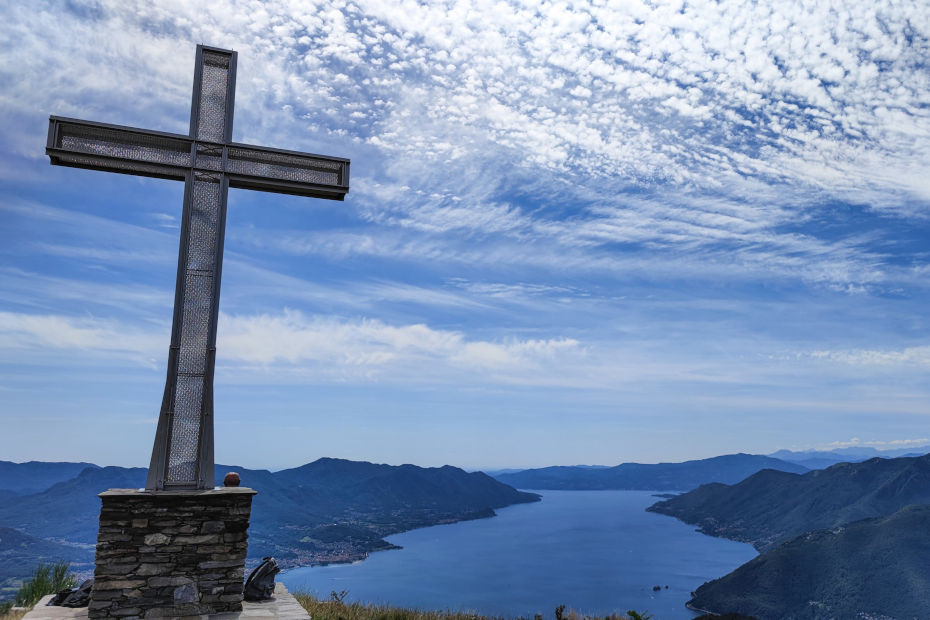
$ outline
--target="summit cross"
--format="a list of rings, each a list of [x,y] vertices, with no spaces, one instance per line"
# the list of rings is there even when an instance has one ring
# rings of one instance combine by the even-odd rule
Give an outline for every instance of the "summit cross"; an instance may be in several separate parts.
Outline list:
[[[184,181],[185,185],[173,320],[166,382],[146,484],[146,490],[197,489],[214,488],[213,393],[217,325],[228,188],[233,187],[329,199],[342,200],[349,189],[349,159],[345,159],[235,143],[231,141],[233,118],[237,52],[197,45],[189,135],[181,135],[51,116],[46,151],[52,164]]]

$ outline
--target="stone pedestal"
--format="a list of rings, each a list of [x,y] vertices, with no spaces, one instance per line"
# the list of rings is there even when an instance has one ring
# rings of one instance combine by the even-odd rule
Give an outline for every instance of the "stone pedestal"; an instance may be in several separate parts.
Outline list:
[[[247,537],[252,498],[256,492],[248,487],[180,491],[148,491],[140,489],[112,489],[100,494],[102,502],[93,589],[88,609],[89,618],[178,617],[240,611],[242,606]]]

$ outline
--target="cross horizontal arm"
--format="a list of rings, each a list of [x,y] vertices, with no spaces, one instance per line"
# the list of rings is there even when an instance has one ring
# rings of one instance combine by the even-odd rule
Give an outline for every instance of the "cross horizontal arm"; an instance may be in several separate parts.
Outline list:
[[[46,151],[53,164],[169,179],[184,180],[191,170],[226,174],[232,187],[339,200],[343,200],[349,188],[349,160],[312,154],[234,143],[227,144],[199,141],[188,136],[51,116]]]
[[[343,200],[349,188],[349,160],[297,152],[232,143],[228,146],[226,171],[231,187],[274,192],[339,200]]]
[[[193,140],[187,136],[52,116],[50,120],[46,153],[50,158],[52,164],[179,180],[184,180],[190,167]]]

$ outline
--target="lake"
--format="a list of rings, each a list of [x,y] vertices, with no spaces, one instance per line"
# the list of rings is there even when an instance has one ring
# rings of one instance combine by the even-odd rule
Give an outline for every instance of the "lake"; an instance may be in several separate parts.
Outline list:
[[[348,590],[347,601],[380,602],[424,609],[468,610],[487,615],[530,618],[537,612],[549,620],[559,604],[583,613],[603,615],[629,610],[648,611],[658,620],[690,619],[695,615],[683,606],[693,590],[706,581],[724,575],[757,555],[750,545],[706,536],[673,518],[643,511],[660,498],[647,491],[542,491],[543,501],[499,509],[494,518],[423,528],[386,538],[404,549],[378,552],[358,564],[295,568],[277,577],[292,591],[305,590],[327,599],[331,591]]]

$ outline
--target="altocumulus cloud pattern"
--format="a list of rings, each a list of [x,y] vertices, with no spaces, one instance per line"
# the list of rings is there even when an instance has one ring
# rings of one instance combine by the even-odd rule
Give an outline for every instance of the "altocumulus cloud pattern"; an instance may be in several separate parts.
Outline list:
[[[218,382],[274,392],[282,411],[319,396],[305,386],[364,386],[409,413],[412,425],[437,419],[437,434],[451,432],[453,417],[495,407],[502,434],[517,433],[531,411],[544,429],[570,418],[578,428],[579,462],[589,462],[591,430],[634,429],[659,442],[653,420],[689,429],[708,440],[725,430],[748,440],[761,427],[788,448],[792,419],[812,422],[812,441],[910,441],[925,418],[930,341],[926,320],[930,199],[930,6],[925,2],[356,2],[22,2],[0,9],[0,80],[2,249],[0,343],[3,359],[54,371],[64,401],[84,368],[107,368],[134,386],[158,385],[167,339],[180,200],[157,181],[85,178],[49,169],[41,154],[46,116],[50,113],[185,133],[194,43],[233,48],[241,54],[234,140],[353,158],[352,194],[338,210],[237,193],[231,199],[219,340]],[[6,365],[5,386],[24,373],[30,378],[4,415],[13,422],[36,392],[40,373]],[[377,427],[360,396],[342,395],[322,408]],[[136,420],[150,420],[152,403],[127,395]],[[409,391],[435,387],[447,395],[427,404]],[[233,418],[250,397],[226,404]],[[617,460],[604,439],[605,462]]]

